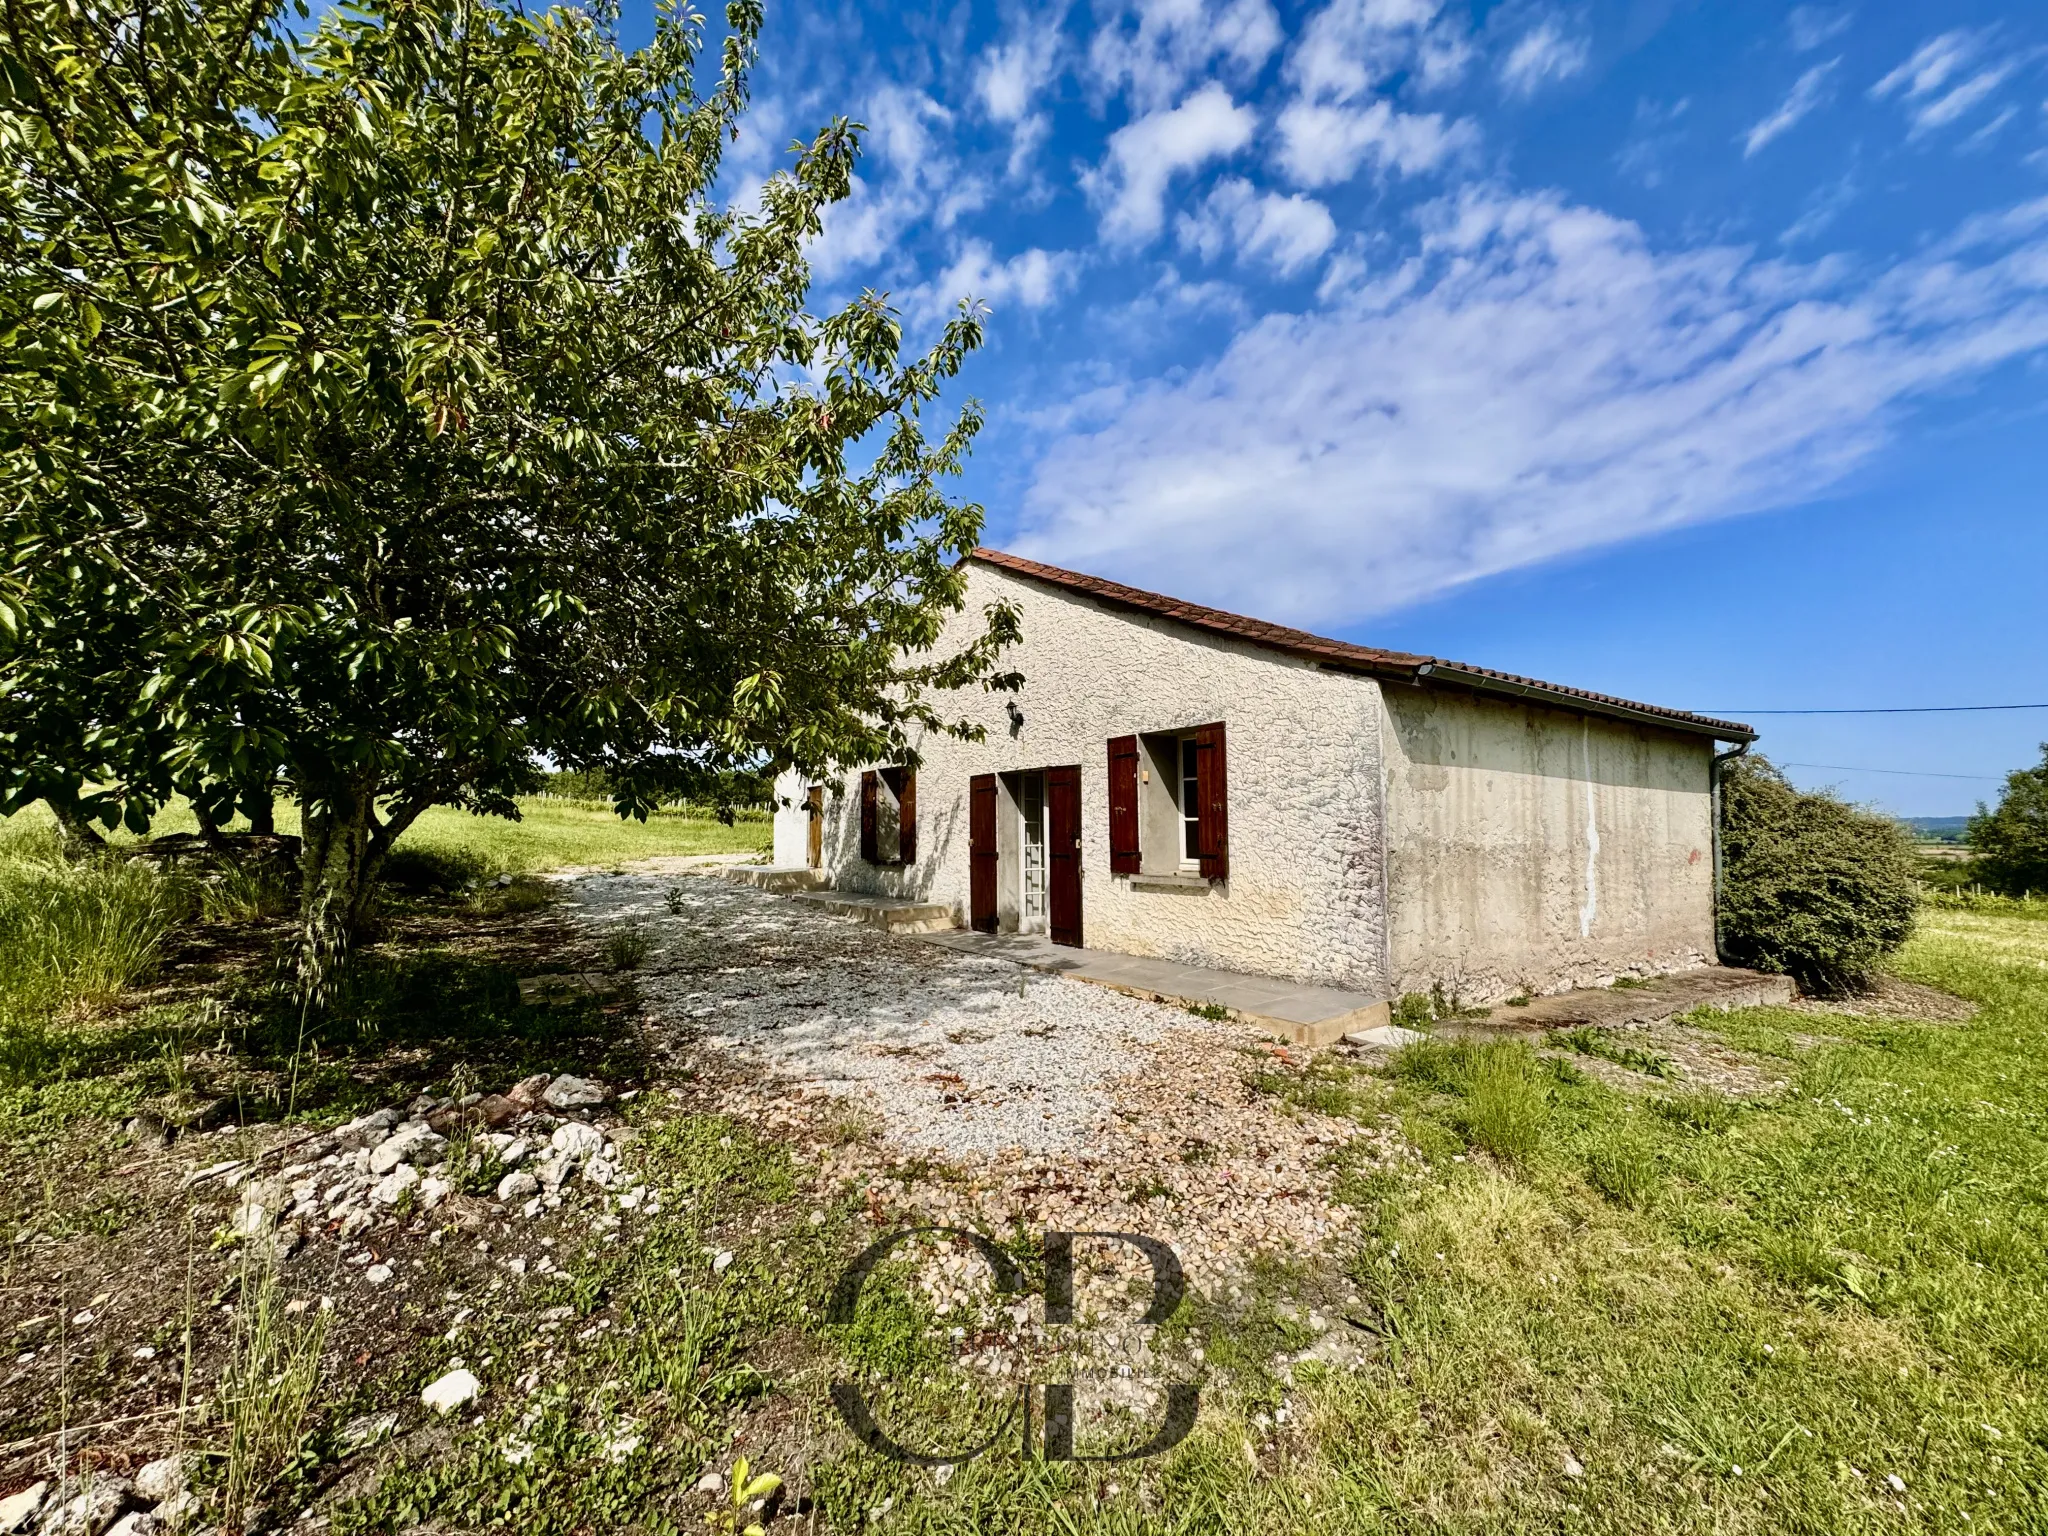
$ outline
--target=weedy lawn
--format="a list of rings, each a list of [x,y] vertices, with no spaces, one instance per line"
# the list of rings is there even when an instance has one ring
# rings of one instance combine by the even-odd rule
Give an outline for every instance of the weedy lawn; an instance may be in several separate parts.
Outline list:
[[[1407,1172],[1349,1178],[1366,1232],[1346,1251],[1257,1268],[1228,1303],[1193,1297],[1157,1342],[1182,1367],[1200,1347],[1201,1421],[1180,1448],[1147,1462],[1045,1464],[1003,1443],[953,1471],[904,1467],[860,1446],[838,1426],[825,1390],[842,1376],[888,1385],[889,1421],[952,1444],[993,1433],[1009,1403],[964,1357],[1000,1347],[1005,1325],[992,1307],[935,1316],[909,1291],[877,1282],[850,1327],[825,1321],[828,1292],[846,1260],[879,1235],[858,1187],[818,1187],[808,1152],[707,1110],[718,1053],[651,1034],[621,973],[617,1000],[524,1001],[514,977],[602,964],[527,888],[433,889],[398,899],[353,993],[307,1037],[263,990],[276,918],[199,903],[175,881],[127,866],[64,866],[30,840],[0,858],[0,1322],[21,1350],[0,1393],[7,1493],[55,1454],[117,1471],[181,1445],[213,1509],[257,1530],[313,1511],[337,1532],[729,1529],[1188,1533],[1329,1531],[2022,1532],[2048,1528],[2048,1064],[2048,924],[2017,915],[1930,908],[1898,971],[1981,1005],[1961,1024],[1768,1009],[1694,1018],[1791,1084],[1752,1101],[1694,1092],[1612,1042],[1430,1039],[1397,1055],[1246,1068],[1272,1101],[1400,1124],[1420,1155]],[[621,1226],[574,1205],[522,1224],[489,1207],[490,1169],[440,1211],[401,1210],[363,1239],[406,1283],[373,1295],[323,1233],[273,1270],[223,1232],[228,1210],[179,1171],[421,1092],[448,1094],[541,1070],[585,1070],[637,1088],[626,1154],[663,1209]],[[547,852],[503,853],[457,837],[440,857],[465,869],[611,860],[566,818]],[[146,1157],[128,1116],[222,1114],[229,1128]],[[697,1483],[743,1456],[786,1481],[756,1513]],[[474,1411],[436,1420],[417,1397],[458,1356],[485,1382]],[[1357,1367],[1303,1360],[1311,1304],[1367,1349]],[[889,1165],[876,1148],[876,1178],[946,1180],[943,1167]],[[1574,1063],[1592,1053],[1634,1070],[1595,1078]],[[100,1320],[53,1334],[100,1292]],[[997,1234],[1025,1258],[1033,1235]]]

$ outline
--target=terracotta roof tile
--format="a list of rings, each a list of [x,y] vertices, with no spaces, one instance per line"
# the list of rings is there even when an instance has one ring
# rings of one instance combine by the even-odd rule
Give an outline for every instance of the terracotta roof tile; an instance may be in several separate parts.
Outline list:
[[[1592,713],[1666,723],[1683,730],[1738,742],[1755,738],[1755,732],[1746,725],[1624,699],[1428,656],[1361,646],[1170,597],[983,547],[969,558],[1048,584],[1081,593],[1110,605],[1174,621],[1345,670],[1360,671],[1411,682],[1458,686],[1533,696],[1561,707],[1581,707]]]

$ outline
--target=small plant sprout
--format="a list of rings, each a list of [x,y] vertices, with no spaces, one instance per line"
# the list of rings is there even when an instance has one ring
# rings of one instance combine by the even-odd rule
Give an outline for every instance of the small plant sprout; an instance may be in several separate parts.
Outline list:
[[[728,1482],[726,1502],[706,1513],[706,1523],[721,1536],[765,1536],[764,1527],[750,1516],[757,1502],[766,1500],[781,1487],[782,1479],[771,1472],[752,1477],[748,1459],[739,1456],[733,1464]]]
[[[681,886],[669,886],[664,893],[664,903],[669,915],[681,915],[686,907],[686,897]]]
[[[617,928],[606,938],[604,948],[605,959],[612,970],[622,971],[637,969],[645,960],[652,946],[645,930],[637,921]]]

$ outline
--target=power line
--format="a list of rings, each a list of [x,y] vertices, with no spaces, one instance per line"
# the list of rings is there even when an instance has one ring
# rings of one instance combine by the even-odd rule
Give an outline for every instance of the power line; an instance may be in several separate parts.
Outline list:
[[[1910,714],[1952,712],[1976,712],[2048,709],[2048,703],[2024,704],[1869,708],[1704,710],[1699,713],[1720,718],[1763,715],[1778,716],[1862,715],[1877,714]]]
[[[1948,779],[1963,779],[1990,782],[2003,782],[1999,776],[1973,775],[1860,767],[1849,765],[1836,765],[1796,762],[1786,762],[1779,765],[1785,767],[1800,767],[1859,773],[1873,773],[1903,776],[1934,777]]]

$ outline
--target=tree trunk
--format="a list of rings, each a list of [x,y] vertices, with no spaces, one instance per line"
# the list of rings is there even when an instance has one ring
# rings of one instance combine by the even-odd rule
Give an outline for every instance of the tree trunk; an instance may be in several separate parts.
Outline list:
[[[301,863],[301,920],[296,942],[296,985],[301,1001],[318,1007],[327,1000],[334,981],[345,964],[372,889],[378,863],[374,785],[359,782],[336,784],[303,796]]]
[[[105,838],[80,811],[75,793],[59,792],[46,796],[46,803],[50,805],[61,830],[65,852],[72,857],[83,857],[105,848]]]
[[[225,856],[229,853],[230,847],[218,823],[204,806],[194,800],[192,807],[202,840],[214,853]]]
[[[302,788],[301,919],[297,941],[296,986],[301,1001],[315,1007],[324,1005],[358,935],[371,915],[378,877],[393,842],[432,801],[422,797],[400,800],[380,822],[376,809],[377,787],[373,781],[355,781],[312,792]]]
[[[249,820],[251,833],[265,836],[275,835],[275,799],[268,784],[246,791],[241,802],[241,808]]]

